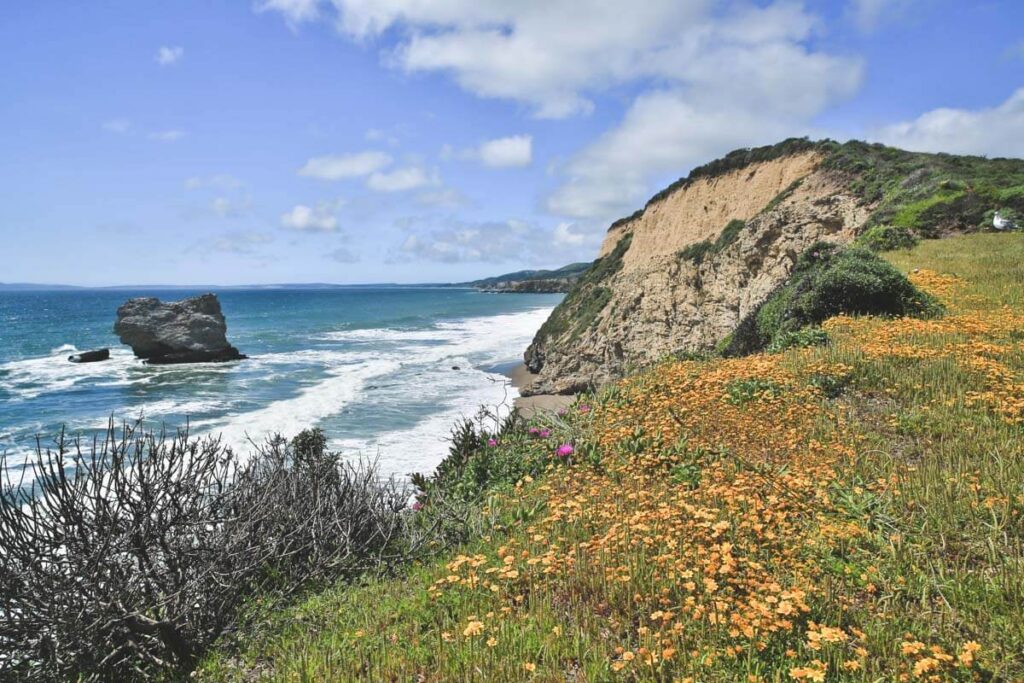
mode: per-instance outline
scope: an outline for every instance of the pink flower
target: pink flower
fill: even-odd
[[[588,404],[584,404],[579,407],[579,412],[580,412],[585,414],[591,412],[591,408]]]
[[[541,430],[537,427],[531,427],[527,430],[529,434],[534,436],[539,435]]]
[[[416,501],[411,506],[414,511],[418,511],[422,509],[423,505],[421,501]]]
[[[496,447],[498,444],[497,440],[496,440],[492,438],[487,441],[487,445],[490,447]]]
[[[557,411],[558,416],[565,416],[568,412],[566,408],[562,408]]]
[[[550,437],[551,433],[551,429],[545,429],[539,432],[539,436],[542,438],[546,438]]]
[[[570,455],[575,451],[572,445],[566,442],[557,448],[556,453],[559,457],[566,457]]]

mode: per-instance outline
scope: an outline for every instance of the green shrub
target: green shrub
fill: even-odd
[[[713,243],[708,240],[703,241],[688,245],[682,249],[677,254],[678,260],[689,260],[699,265],[709,253],[713,252],[714,247]]]
[[[773,354],[790,348],[807,348],[826,345],[829,340],[827,333],[819,327],[806,327],[796,330],[783,332],[775,337],[766,349]]]
[[[873,252],[881,252],[913,248],[918,242],[918,238],[907,228],[902,226],[881,225],[870,228],[858,238],[857,243]]]
[[[706,256],[722,252],[737,240],[746,226],[746,222],[739,219],[732,219],[725,227],[714,242],[706,240],[686,246],[676,254],[679,260],[689,260],[698,265],[703,262]]]
[[[730,382],[726,387],[727,398],[728,402],[734,405],[742,405],[757,399],[778,397],[782,392],[782,387],[773,381],[759,378],[750,378]]]
[[[773,292],[759,307],[740,322],[723,354],[727,356],[741,356],[784,343],[787,335],[840,314],[904,316],[929,316],[941,313],[941,307],[932,297],[914,287],[902,273],[870,251],[855,247],[840,249],[830,243],[818,242],[807,249],[798,260],[789,279]]]

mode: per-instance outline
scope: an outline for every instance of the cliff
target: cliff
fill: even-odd
[[[695,170],[653,197],[644,208],[610,226],[593,267],[586,271],[540,330],[524,356],[528,367],[537,376],[523,393],[567,393],[607,382],[672,353],[709,351],[735,330],[739,323],[788,278],[802,251],[819,240],[841,245],[860,239],[895,242],[979,230],[990,224],[995,209],[1024,213],[1024,161],[908,152],[879,145],[791,139],[772,146],[737,151]]]

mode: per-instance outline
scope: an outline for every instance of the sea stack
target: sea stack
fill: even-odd
[[[165,364],[233,361],[247,358],[226,340],[226,322],[216,295],[210,293],[173,302],[161,302],[158,298],[147,297],[130,299],[118,308],[114,331],[123,343],[131,346],[135,355],[152,364]]]

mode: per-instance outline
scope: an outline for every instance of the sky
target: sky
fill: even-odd
[[[1024,3],[1017,0],[642,0],[178,0],[174,2],[33,0],[0,4],[0,282],[68,283],[81,285],[432,282],[460,281],[525,268],[555,267],[594,257],[608,223],[639,208],[653,193],[690,170],[736,148],[771,143],[790,136],[868,139],[916,150],[1024,157]]]

